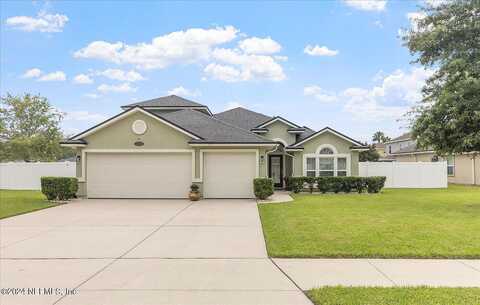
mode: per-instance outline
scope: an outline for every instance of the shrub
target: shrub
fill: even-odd
[[[292,190],[292,186],[291,184],[292,182],[291,177],[287,177],[283,178],[285,179],[285,188],[287,191],[291,191]]]
[[[255,178],[253,182],[254,186],[254,193],[256,197],[257,198],[263,200],[267,198],[273,194],[274,192],[274,188],[273,179],[269,178]]]
[[[374,176],[370,177],[367,177],[366,180],[367,189],[368,193],[378,193],[384,186],[386,179],[386,177],[384,176]]]
[[[355,182],[358,177],[352,177],[348,176],[350,177],[343,177],[342,186],[342,191],[346,193],[350,193],[353,188],[355,188]]]
[[[293,192],[295,193],[299,193],[303,188],[303,187],[306,177],[290,177],[289,179],[291,183],[291,187]]]
[[[317,187],[319,191],[320,192],[324,194],[330,190],[330,181],[329,177],[319,177],[315,180],[317,180]]]
[[[42,193],[46,196],[48,200],[59,200],[63,201],[68,200],[75,197],[76,193],[78,190],[78,182],[77,178],[65,177],[41,177],[41,187]]]
[[[191,192],[197,193],[199,190],[199,185],[195,184],[191,184],[191,187],[190,185]]]
[[[316,184],[316,178],[314,177],[305,177],[304,182],[307,183],[309,191],[311,192],[309,193],[313,193],[314,187],[315,182]]]
[[[334,193],[338,193],[343,190],[343,182],[345,177],[330,177],[329,176],[331,189]]]
[[[365,177],[355,177],[354,183],[354,187],[359,194],[364,192],[366,187]]]

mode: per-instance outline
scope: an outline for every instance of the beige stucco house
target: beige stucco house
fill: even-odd
[[[470,153],[458,154],[446,157],[440,157],[436,155],[435,151],[431,150],[423,150],[418,148],[415,141],[411,136],[411,133],[406,133],[386,143],[385,144],[385,150],[386,158],[401,162],[434,162],[443,159],[447,161],[447,165],[448,179],[449,183],[465,184],[480,185],[480,154]]]
[[[358,175],[358,152],[367,148],[363,144],[328,127],[315,131],[277,116],[273,117],[242,108],[238,108],[215,114],[206,106],[177,96],[167,96],[155,99],[123,106],[124,111],[113,117],[62,142],[64,146],[74,147],[77,152],[77,176],[79,180],[79,195],[94,198],[185,198],[192,183],[199,184],[204,198],[253,198],[253,178],[258,177],[272,177],[277,188],[283,188],[287,176],[341,176]]]

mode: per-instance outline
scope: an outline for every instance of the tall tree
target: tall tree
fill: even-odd
[[[368,162],[366,161],[374,162],[379,160],[380,156],[374,145],[368,145],[369,149],[365,151],[360,152],[359,157],[359,161],[362,162]]]
[[[480,4],[480,0],[459,0],[446,2],[437,6],[429,6],[422,8],[425,17],[418,20],[417,26],[404,36],[405,44],[417,58],[414,62],[435,69],[435,73],[427,81],[423,91],[423,102],[412,110],[412,126],[413,135],[420,147],[431,147],[440,154],[480,151]]]
[[[59,142],[63,137],[59,125],[63,115],[53,107],[52,107],[47,99],[38,95],[34,95],[26,94],[22,96],[15,96],[8,94],[0,99],[0,161],[15,161],[19,160],[30,161],[53,161],[63,157],[72,156],[73,154],[72,150],[60,147]]]
[[[375,132],[372,138],[372,141],[378,143],[383,143],[387,142],[391,140],[391,138],[387,136],[381,131],[376,131],[378,132]]]

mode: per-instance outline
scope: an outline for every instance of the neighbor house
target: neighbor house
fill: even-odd
[[[329,127],[316,131],[278,116],[269,116],[238,107],[214,115],[207,106],[173,95],[123,106],[124,111],[95,126],[68,139],[62,145],[77,148],[77,176],[79,180],[79,195],[94,198],[185,198],[192,183],[200,185],[204,198],[253,198],[253,178],[258,177],[272,177],[276,188],[283,188],[286,176],[343,176],[358,175],[358,162],[359,152],[367,148],[361,143]]]
[[[447,160],[447,165],[448,181],[451,183],[480,185],[480,158],[477,154],[471,153],[458,154],[445,157],[440,157],[432,150],[417,148],[416,141],[412,138],[411,133],[406,133],[385,143],[385,150],[386,158],[401,162],[435,162],[439,160]]]

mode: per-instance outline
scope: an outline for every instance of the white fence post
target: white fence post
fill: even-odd
[[[359,162],[359,175],[364,177],[375,176],[385,176],[387,177],[385,185],[386,188],[444,188],[448,187],[447,165],[446,161],[440,162]]]
[[[45,176],[51,176],[76,177],[76,162],[37,162],[33,163],[21,162],[10,162],[8,163],[0,163],[0,189],[32,190],[37,190],[41,189],[40,181],[40,177]]]

